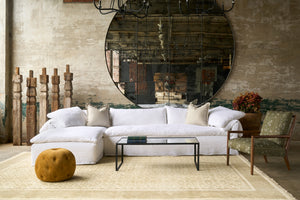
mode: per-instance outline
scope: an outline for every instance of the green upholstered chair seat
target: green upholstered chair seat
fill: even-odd
[[[259,155],[278,156],[283,156],[285,155],[285,151],[283,147],[283,146],[280,145],[268,139],[262,138],[256,138],[254,141],[254,153]],[[229,148],[235,149],[241,152],[249,154],[251,153],[251,138],[237,138],[235,139],[229,140],[228,143]]]

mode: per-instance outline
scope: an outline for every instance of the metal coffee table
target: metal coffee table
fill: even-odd
[[[127,141],[127,137],[122,137],[116,144],[116,148],[115,161],[116,171],[118,171],[119,170],[123,163],[124,157],[124,145],[194,145],[194,162],[197,170],[199,171],[199,152],[200,144],[197,138],[195,137],[147,137],[147,139],[145,143],[128,143]],[[119,156],[118,151],[120,145],[121,147],[121,153]],[[118,165],[118,157],[121,156],[121,161]]]

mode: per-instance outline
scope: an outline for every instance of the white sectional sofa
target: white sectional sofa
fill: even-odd
[[[75,156],[77,164],[93,164],[100,160],[103,155],[108,156],[115,155],[115,144],[121,137],[128,136],[143,136],[176,137],[193,136],[197,137],[200,143],[200,154],[207,155],[222,155],[226,154],[227,130],[242,130],[242,126],[238,120],[245,115],[243,112],[232,110],[221,106],[214,108],[208,110],[208,126],[202,126],[191,124],[186,124],[187,108],[177,108],[169,106],[164,107],[144,109],[109,109],[110,126],[106,124],[99,126],[92,123],[95,126],[88,126],[85,124],[90,124],[87,113],[78,107],[63,109],[48,114],[49,119],[41,129],[40,133],[31,139],[32,164],[34,165],[37,156],[43,151],[50,148],[66,148],[73,152]],[[132,145],[124,147],[124,151],[125,155],[143,156],[182,155],[193,155],[193,150],[190,146],[148,145]],[[103,122],[103,115],[101,119]]]

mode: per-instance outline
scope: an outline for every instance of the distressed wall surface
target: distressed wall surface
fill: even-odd
[[[61,91],[63,91],[63,74],[66,64],[70,64],[74,79],[73,85],[74,91],[73,104],[83,106],[89,102],[96,105],[108,103],[116,105],[132,105],[119,91],[113,83],[107,70],[104,54],[104,43],[107,30],[113,15],[100,15],[91,3],[63,3],[63,0],[29,0],[13,2],[12,53],[12,70],[18,65],[25,81],[28,76],[29,70],[34,70],[34,76],[38,77],[43,67],[47,67],[47,73],[51,76],[53,72],[53,68],[57,67],[61,78]],[[231,107],[231,102],[234,97],[246,91],[254,91],[259,93],[264,99],[262,106],[263,112],[270,109],[291,110],[300,117],[300,90],[299,86],[300,76],[300,69],[298,65],[300,61],[300,1],[294,0],[245,0],[238,1],[234,9],[227,15],[231,23],[235,35],[236,50],[233,70],[224,86],[213,100],[213,104]],[[6,89],[2,83],[4,76],[0,73],[0,110],[3,102],[2,92]],[[300,140],[300,120],[298,120],[294,140]],[[23,82],[23,102],[26,103],[26,93],[25,82]],[[0,32],[0,46],[3,37]],[[5,68],[0,64],[1,73]],[[0,53],[0,60],[3,56],[1,48]],[[2,18],[0,13],[0,22]]]
[[[259,93],[264,99],[262,103],[262,111],[271,110],[286,110],[294,112],[298,117],[296,131],[294,137],[295,140],[300,140],[300,77],[300,69],[299,65],[300,61],[300,1],[294,0],[290,0],[286,1],[282,0],[277,1],[267,0],[261,1],[257,0],[238,1],[234,10],[229,13],[228,17],[232,24],[233,32],[235,33],[236,49],[234,68],[227,82],[215,99],[222,103],[229,104],[229,101],[239,94],[245,91],[254,91]]]
[[[5,59],[6,51],[5,46],[6,48],[5,41],[5,29],[6,31],[5,22],[5,9],[5,0],[0,0],[0,141],[6,140],[5,139],[4,132],[4,125],[5,105]]]

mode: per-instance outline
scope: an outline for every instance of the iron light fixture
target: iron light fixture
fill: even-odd
[[[102,1],[104,0],[94,0],[93,2],[95,7],[97,8],[102,15],[104,15],[116,12],[117,13],[119,13],[123,15],[132,15],[138,18],[143,18],[147,16],[148,14],[148,10],[150,6],[149,0],[110,0],[109,6],[107,7],[103,7],[102,5]]]
[[[180,13],[184,15],[188,15],[192,13],[195,14],[207,14],[211,12],[213,10],[217,10],[222,13],[224,13],[228,12],[232,10],[235,4],[235,0],[231,0],[231,7],[226,9],[224,5],[224,0],[222,2],[221,8],[218,8],[218,0],[195,0],[194,4],[196,4],[196,6],[190,6],[192,0],[185,0],[185,4],[184,2],[183,4],[181,0],[179,0],[178,4]]]

